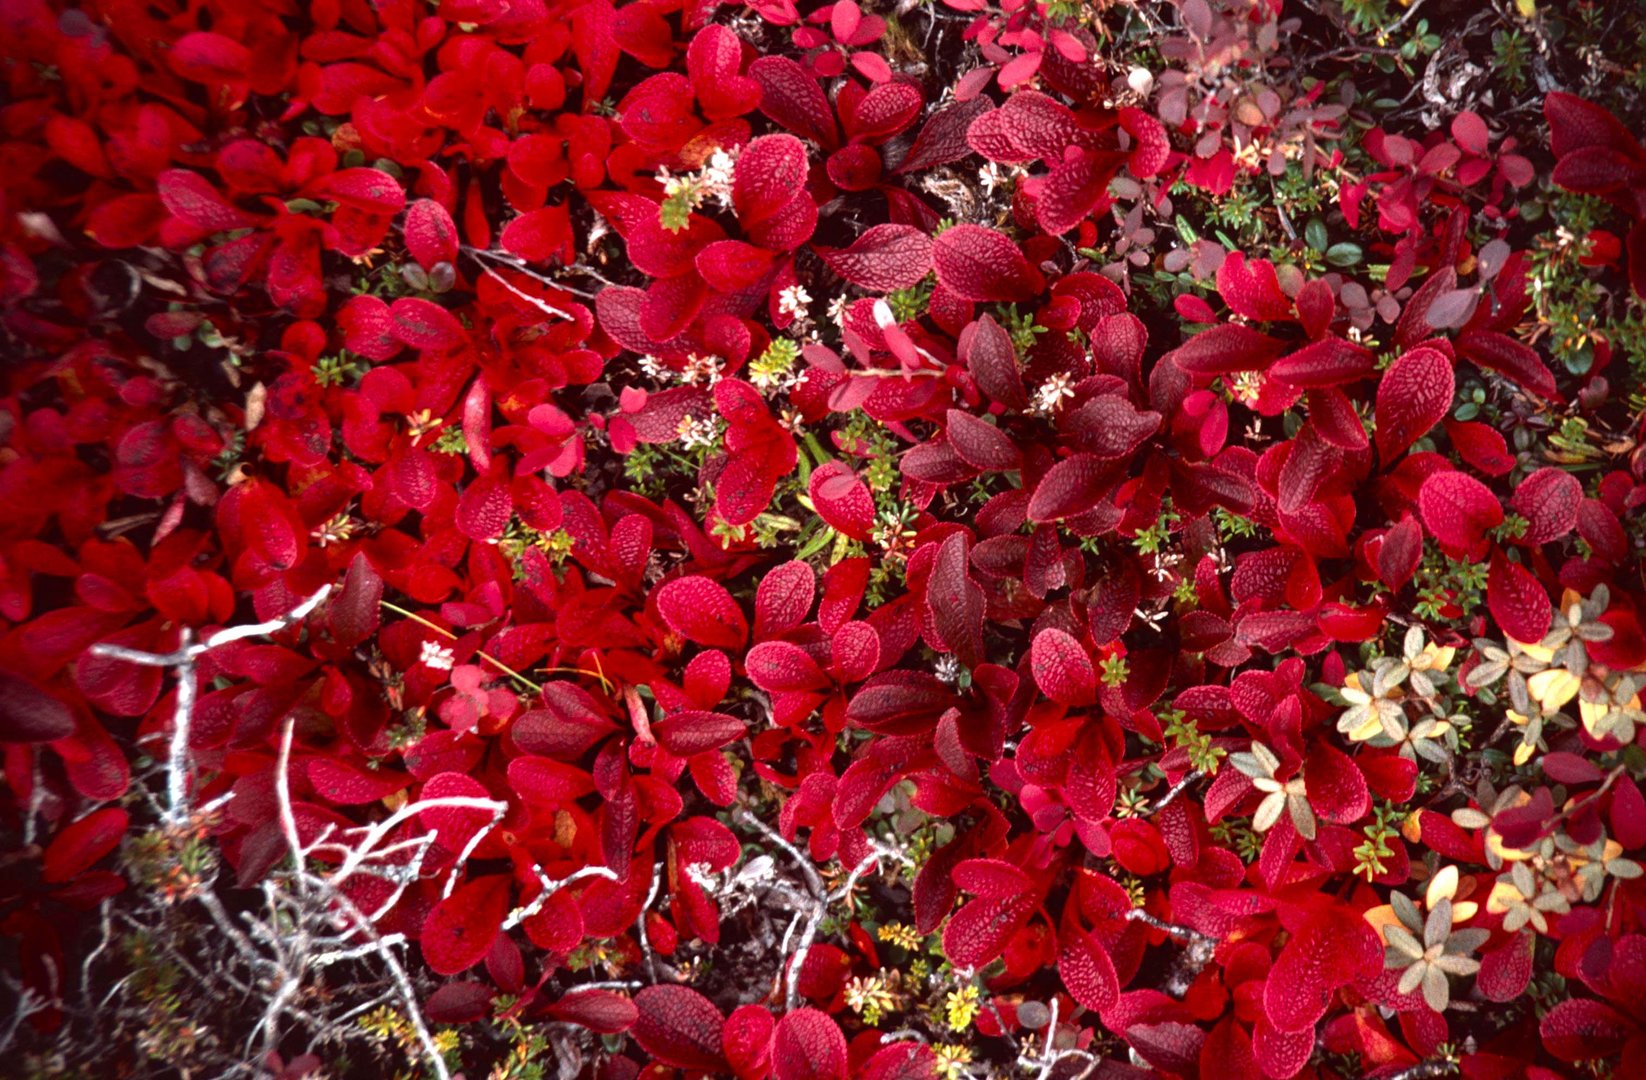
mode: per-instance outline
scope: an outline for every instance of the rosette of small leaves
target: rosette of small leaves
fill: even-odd
[[[1557,886],[1546,880],[1540,882],[1529,864],[1525,862],[1517,862],[1495,883],[1487,904],[1488,912],[1504,915],[1503,928],[1508,932],[1517,932],[1529,924],[1539,933],[1548,934],[1547,913],[1564,914],[1570,910],[1570,902]]]
[[[1453,929],[1453,901],[1445,898],[1433,906],[1426,917],[1421,916],[1415,904],[1403,894],[1393,893],[1389,900],[1402,925],[1386,927],[1385,939],[1388,943],[1385,955],[1386,968],[1402,970],[1398,991],[1404,994],[1421,989],[1425,1001],[1435,1012],[1444,1012],[1450,1001],[1449,975],[1474,975],[1481,963],[1470,955],[1490,937],[1489,931],[1482,929]]]
[[[1456,733],[1447,715],[1448,704],[1442,696],[1452,652],[1427,643],[1421,628],[1411,627],[1404,637],[1401,656],[1378,658],[1368,671],[1357,673],[1339,693],[1349,707],[1339,720],[1337,728],[1351,740],[1379,747],[1399,746],[1400,755],[1414,761],[1419,756],[1437,764],[1446,762],[1456,747]],[[1413,725],[1406,711],[1407,703],[1417,703],[1429,713]]]
[[[1281,765],[1275,754],[1261,743],[1253,742],[1250,752],[1235,753],[1229,757],[1229,763],[1252,780],[1253,786],[1266,795],[1253,816],[1252,827],[1259,832],[1266,832],[1278,822],[1283,811],[1288,813],[1298,834],[1306,839],[1314,839],[1317,831],[1315,815],[1307,800],[1304,781],[1301,776],[1282,782],[1275,776]]]

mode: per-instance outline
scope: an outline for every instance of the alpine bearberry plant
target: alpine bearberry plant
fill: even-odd
[[[17,1076],[367,1076],[957,1080],[962,1077],[1546,1080],[1646,1076],[1646,153],[1646,20],[1635,6],[1572,0],[1465,5],[1305,0],[756,0],[742,7],[668,0],[460,0],[260,5],[0,0],[0,751],[0,1054]]]

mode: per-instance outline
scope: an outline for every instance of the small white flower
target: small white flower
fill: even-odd
[[[443,646],[432,640],[424,640],[421,645],[420,663],[434,670],[449,671],[453,669],[455,659],[453,650]]]
[[[670,371],[658,358],[649,354],[639,356],[638,364],[641,369],[648,377],[661,380],[670,376]]]
[[[1059,373],[1052,376],[1036,390],[1030,412],[1044,416],[1050,416],[1060,408],[1063,400],[1074,397],[1072,377],[1065,373]]]
[[[685,367],[681,374],[681,382],[695,385],[701,381],[711,388],[721,379],[723,362],[720,357],[712,355],[700,356],[692,352],[687,357]]]
[[[830,302],[827,309],[828,318],[839,327],[843,327],[843,322],[848,303],[844,296],[836,296]]]
[[[683,449],[689,450],[702,446],[708,446],[714,443],[718,435],[717,425],[713,419],[687,416],[680,420],[677,429]]]
[[[812,298],[802,285],[796,284],[782,289],[779,294],[778,313],[798,316],[804,313]]]
[[[934,666],[934,673],[942,682],[953,685],[958,682],[961,672],[961,665],[957,658],[952,655],[946,654],[939,657]]]
[[[1249,371],[1236,374],[1232,379],[1230,388],[1235,398],[1247,406],[1255,405],[1261,394],[1264,382],[1263,372]]]

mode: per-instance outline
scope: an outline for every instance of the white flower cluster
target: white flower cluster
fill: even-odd
[[[424,640],[421,645],[420,663],[434,670],[449,671],[453,669],[455,656],[454,651],[432,640]]]
[[[1072,377],[1066,373],[1058,373],[1050,377],[1035,391],[1030,411],[1039,416],[1051,416],[1060,408],[1064,400],[1072,398],[1074,394]]]
[[[698,418],[687,416],[680,420],[677,430],[683,449],[689,450],[714,444],[718,436],[718,426],[712,418]]]

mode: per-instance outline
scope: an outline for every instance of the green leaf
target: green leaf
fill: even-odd
[[[1351,242],[1340,242],[1325,249],[1325,257],[1327,262],[1334,266],[1346,268],[1358,265],[1363,257],[1363,250],[1359,245]]]

